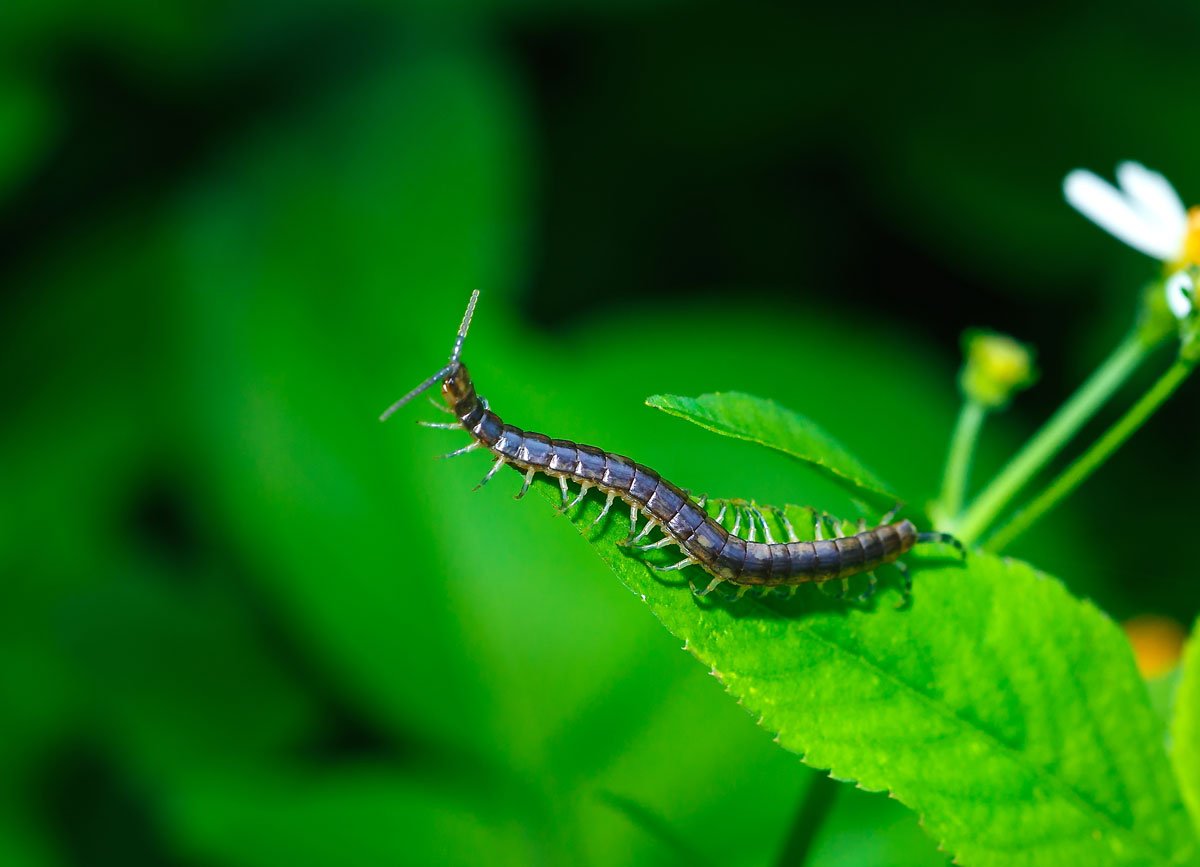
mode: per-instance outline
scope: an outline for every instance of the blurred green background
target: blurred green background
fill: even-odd
[[[439,415],[420,403],[380,426],[377,413],[443,362],[470,290],[483,292],[465,357],[481,390],[508,421],[632,455],[690,489],[849,511],[843,496],[781,457],[713,436],[641,406],[648,393],[745,389],[808,413],[918,505],[933,496],[957,403],[958,334],[968,326],[998,327],[1038,346],[1042,382],[987,428],[974,478],[989,476],[1121,336],[1153,265],[1070,212],[1059,193],[1064,172],[1134,158],[1166,173],[1189,203],[1200,201],[1194,53],[1200,8],[1180,0],[1132,8],[1123,3],[814,6],[680,2],[177,3],[10,0],[0,8],[0,265],[4,418],[0,441],[0,865],[785,864],[799,806],[816,775],[770,742],[539,498],[513,503],[518,477],[507,472],[473,495],[487,459],[433,460],[463,439],[412,424]],[[1122,618],[1153,611],[1187,622],[1200,604],[1190,533],[1198,460],[1194,382],[1072,501],[1013,549]],[[896,802],[841,786],[808,864],[939,864],[947,860]]]

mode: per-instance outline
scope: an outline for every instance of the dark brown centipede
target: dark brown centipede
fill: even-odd
[[[857,533],[843,536],[829,530],[826,515],[816,519],[814,541],[800,541],[783,512],[776,512],[788,540],[775,542],[764,514],[750,503],[724,504],[716,517],[708,515],[703,500],[696,500],[651,469],[621,455],[566,440],[554,439],[506,424],[478,394],[460,357],[479,292],[472,294],[447,365],[388,408],[381,416],[382,421],[415,397],[440,381],[444,400],[457,422],[425,425],[468,432],[473,441],[447,458],[483,447],[495,456],[494,464],[477,488],[487,483],[507,463],[525,474],[518,498],[524,496],[537,472],[559,479],[564,511],[579,503],[592,487],[606,494],[605,506],[593,524],[605,518],[617,498],[630,507],[630,535],[623,544],[635,545],[655,527],[662,528],[662,540],[637,547],[643,550],[678,544],[685,558],[671,565],[653,568],[673,572],[696,564],[712,577],[705,588],[692,590],[702,597],[724,582],[738,586],[739,595],[752,587],[794,589],[801,584],[841,580],[844,589],[848,578],[864,572],[870,580],[863,599],[875,592],[874,568],[891,563],[902,573],[906,597],[912,582],[900,558],[920,542],[943,542],[962,550],[961,544],[947,533],[919,532],[910,520],[893,521],[895,509],[871,529],[860,522]],[[729,505],[734,505],[735,523],[730,531],[722,525]],[[739,535],[743,513],[749,518],[746,537]],[[571,500],[569,483],[580,484],[579,494]],[[640,533],[636,532],[639,513],[648,519]],[[763,531],[763,541],[756,541],[757,527]]]

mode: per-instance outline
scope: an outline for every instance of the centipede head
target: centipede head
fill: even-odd
[[[396,411],[414,398],[438,383],[443,383],[448,401],[453,404],[466,395],[467,390],[473,391],[473,387],[460,360],[463,345],[465,341],[479,294],[478,289],[472,293],[454,343],[448,363],[442,368],[394,403],[381,414],[380,421],[385,421]]]

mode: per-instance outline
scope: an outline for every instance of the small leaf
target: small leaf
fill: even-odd
[[[1190,812],[1194,828],[1200,833],[1200,621],[1197,621],[1185,649],[1181,666],[1182,675],[1175,697],[1175,711],[1171,730],[1172,752],[1171,757],[1184,801]]]
[[[887,509],[901,499],[833,438],[809,419],[773,401],[738,392],[727,392],[701,395],[696,398],[668,395],[653,395],[646,400],[646,404],[720,434],[760,444],[797,458],[853,494],[863,497],[876,505]]]
[[[829,600],[810,586],[791,600],[746,598],[736,602],[694,598],[686,582],[709,580],[697,567],[674,573],[654,573],[646,563],[678,560],[674,550],[638,554],[616,544],[628,532],[628,518],[619,510],[593,529],[600,506],[591,496],[571,515],[574,523],[623,582],[760,723],[807,763],[872,791],[887,791],[921,815],[927,831],[964,865],[1177,864],[1195,854],[1194,838],[1161,742],[1160,729],[1122,632],[1091,604],[1072,598],[1058,581],[1018,562],[974,552],[966,563],[909,555],[916,582],[912,606],[897,610],[893,591],[883,591],[870,608]],[[812,510],[788,507],[787,516],[802,535],[812,536]],[[558,489],[542,481],[538,490],[557,502]]]

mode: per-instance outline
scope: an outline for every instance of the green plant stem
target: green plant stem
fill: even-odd
[[[1132,434],[1136,432],[1188,377],[1194,367],[1193,363],[1180,360],[1175,362],[1142,398],[1115,423],[1082,455],[1068,466],[1053,482],[990,538],[984,546],[989,551],[999,551],[1032,525],[1043,515],[1071,493],[1110,457]]]
[[[612,792],[602,791],[599,795],[600,800],[629,819],[631,823],[661,844],[679,859],[679,863],[694,864],[703,867],[711,863],[662,817],[635,800]]]
[[[1012,499],[1069,441],[1149,354],[1152,348],[1134,333],[1125,339],[1089,378],[1026,444],[970,506],[960,520],[949,528],[965,544],[972,544],[986,531]]]
[[[978,401],[968,398],[964,402],[954,429],[945,469],[942,490],[936,511],[943,520],[953,520],[958,518],[961,511],[969,470],[974,450],[987,409]]]
[[[801,798],[787,838],[776,861],[777,867],[799,867],[807,862],[813,842],[840,791],[840,785],[825,773],[817,771]]]

